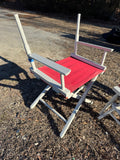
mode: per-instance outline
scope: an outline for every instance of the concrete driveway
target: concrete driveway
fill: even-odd
[[[0,56],[4,57],[4,58],[13,62],[19,65],[26,66],[27,68],[29,64],[27,60],[27,56],[25,54],[22,42],[20,37],[19,34],[15,20],[13,15],[16,13],[19,13],[20,17],[22,15],[31,15],[28,13],[23,12],[25,13],[16,12],[9,10],[1,8],[0,9],[0,39],[1,37],[0,44]],[[64,54],[66,50],[66,48],[63,44],[67,43],[65,39],[66,38],[61,37],[60,34],[56,33],[51,33],[40,29],[39,25],[39,23],[37,27],[35,27],[31,25],[23,25],[24,30],[29,44],[32,52],[39,54],[43,56],[57,60],[62,58],[65,56]],[[21,21],[23,21],[23,19],[25,23],[26,19],[28,21],[30,20],[26,18],[21,18]],[[6,63],[4,61],[0,59],[0,64]]]

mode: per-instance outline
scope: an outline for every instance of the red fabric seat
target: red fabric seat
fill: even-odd
[[[69,58],[66,58],[62,60],[55,62],[57,63],[70,69],[71,69],[71,71],[69,75],[65,76],[65,87],[71,91],[72,92],[76,90],[78,88],[83,85],[90,80],[102,72],[104,71],[81,61],[76,59],[72,57],[67,57]],[[51,69],[48,67],[44,66],[39,68],[38,69],[43,72],[47,75],[51,77],[51,78],[55,80],[59,83],[61,83],[60,78],[60,73],[57,72],[52,69]]]

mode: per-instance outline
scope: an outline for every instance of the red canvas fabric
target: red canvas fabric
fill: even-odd
[[[83,85],[94,77],[104,71],[95,67],[85,63],[81,61],[71,57],[67,57],[69,58],[66,58],[62,60],[55,62],[57,63],[70,69],[71,69],[71,71],[69,75],[65,76],[64,75],[65,81],[65,87],[71,91],[72,92],[76,90],[78,88]],[[46,74],[59,83],[61,83],[60,78],[60,73],[57,72],[52,69],[51,69],[48,67],[44,66],[39,68],[38,69]]]

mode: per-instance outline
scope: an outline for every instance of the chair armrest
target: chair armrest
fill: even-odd
[[[103,50],[106,52],[112,52],[114,49],[106,47],[101,46],[99,45],[95,45],[91,43],[87,43],[82,41],[78,41],[76,42],[82,45],[95,48]]]
[[[58,64],[55,62],[46,58],[39,55],[32,53],[34,54],[29,55],[29,58],[33,59],[40,62],[41,63],[47,66],[56,71],[60,73],[60,74],[67,75],[71,72],[71,70],[59,64]]]

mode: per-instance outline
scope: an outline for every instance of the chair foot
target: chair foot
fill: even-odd
[[[93,100],[92,102],[91,100],[86,98],[85,101],[85,103],[92,104],[93,104]]]
[[[98,115],[98,120],[99,120],[105,117],[106,116],[101,115],[99,117]]]
[[[112,107],[111,109],[107,111],[104,113],[100,114],[100,116],[98,118],[99,120],[103,118],[108,115],[112,115],[111,114],[114,110]]]

